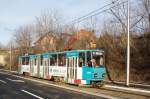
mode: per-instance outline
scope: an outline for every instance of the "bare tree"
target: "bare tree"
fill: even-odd
[[[53,40],[55,42],[54,44],[50,44],[50,43],[45,44],[45,47],[47,47],[47,50],[50,51],[52,50],[52,46],[54,50],[58,49],[56,47],[57,45],[55,43],[58,41],[60,33],[62,33],[62,22],[63,18],[57,10],[49,10],[42,12],[40,16],[35,18],[35,22],[34,31],[35,31],[37,40],[44,37],[45,36],[46,36],[47,42],[51,42]]]
[[[27,26],[22,27],[24,26],[20,26],[16,31],[14,35],[14,38],[16,42],[16,44],[20,49],[20,50],[23,54],[24,52],[29,53],[31,49],[34,39],[32,38],[34,38],[33,35],[32,29],[32,25],[25,25]]]
[[[49,32],[50,33],[54,33],[54,34],[62,31],[61,30],[62,16],[57,12],[59,11],[53,10],[49,10],[46,12],[47,11],[42,12],[42,14],[38,17],[35,18],[35,31],[37,34],[37,36],[43,36],[41,35],[45,34]]]
[[[143,8],[144,8],[144,12],[143,15],[144,13],[146,20],[147,18],[147,24],[148,32],[150,32],[150,1],[148,0],[142,0]]]
[[[111,76],[110,79],[116,80],[120,80],[124,81],[125,80],[125,76],[126,52],[126,48],[127,28],[127,8],[126,3],[119,5],[122,1],[118,1],[118,6],[115,7],[110,9],[109,13],[115,17],[113,17],[104,22],[103,29],[103,31],[99,39],[99,47],[101,47],[105,48],[106,54],[106,61],[108,69],[107,69]],[[130,38],[131,36],[130,40],[131,54],[130,52],[131,58],[131,80],[134,81],[148,81],[148,76],[147,76],[149,72],[146,72],[148,68],[148,64],[150,63],[148,59],[149,59],[150,53],[149,38],[150,36],[146,35],[149,33],[149,7],[150,1],[148,0],[138,0],[140,3],[135,2],[131,4],[130,11],[133,13],[130,13]],[[145,75],[144,79],[141,74]],[[139,31],[139,27],[141,31],[143,32]],[[139,6],[134,6],[137,5]],[[141,71],[138,70],[140,69]],[[143,68],[143,72],[142,70]],[[137,73],[138,71],[138,75]]]

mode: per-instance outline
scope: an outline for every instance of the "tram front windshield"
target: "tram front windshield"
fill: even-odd
[[[92,59],[91,57],[92,66],[97,67],[104,65],[103,53],[101,52],[92,52]]]

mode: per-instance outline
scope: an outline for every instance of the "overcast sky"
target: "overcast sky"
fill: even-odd
[[[40,16],[41,12],[42,11],[51,9],[55,9],[63,15],[63,17],[67,19],[68,20],[72,20],[79,17],[84,15],[90,12],[107,4],[110,3],[110,0],[0,0],[0,41],[1,43],[6,45],[9,42],[13,35],[13,33],[20,25],[24,25],[32,22],[35,18],[35,16]]]

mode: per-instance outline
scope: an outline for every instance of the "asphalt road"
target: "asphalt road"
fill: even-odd
[[[105,98],[89,95],[90,94],[81,93],[65,89],[61,88],[53,87],[55,86],[50,86],[39,83],[37,83],[30,81],[19,78],[16,77],[1,71],[0,72],[0,99],[103,99]]]

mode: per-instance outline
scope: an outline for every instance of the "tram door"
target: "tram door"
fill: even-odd
[[[44,73],[43,71],[44,75],[44,79],[48,79],[49,72],[48,69],[49,71],[49,66],[48,62],[49,62],[48,58],[45,58],[43,62],[44,66],[44,71],[43,69]]]
[[[33,57],[30,61],[30,72],[31,76],[33,76],[33,72],[34,68],[33,70],[34,66],[33,68],[34,64],[34,60]]]
[[[40,69],[41,61],[41,57],[39,57],[41,56],[37,57],[37,77],[40,77]]]
[[[67,79],[68,83],[74,83],[74,81],[77,77],[77,59],[79,58],[75,57],[68,57],[67,60]]]
[[[19,73],[23,74],[22,69],[22,59],[23,58],[19,57],[19,62],[18,69]]]

